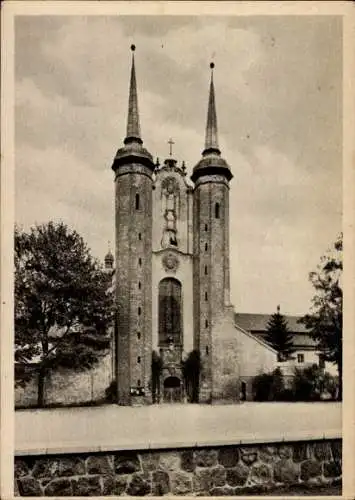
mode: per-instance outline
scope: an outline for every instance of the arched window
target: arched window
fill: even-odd
[[[182,294],[181,283],[177,280],[173,278],[165,278],[159,282],[159,345],[167,345],[171,343],[177,345],[181,345],[182,341]]]
[[[138,193],[135,196],[135,206],[136,210],[139,210],[140,208],[140,197]]]
[[[218,219],[220,218],[220,205],[221,204],[217,203],[215,205],[215,218]]]

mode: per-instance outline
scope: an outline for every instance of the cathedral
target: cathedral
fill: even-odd
[[[226,397],[238,398],[240,390],[237,382],[242,374],[247,378],[275,366],[276,353],[270,346],[235,325],[233,307],[230,302],[229,194],[230,183],[233,179],[232,169],[223,157],[219,148],[213,74],[214,64],[210,63],[211,73],[204,147],[200,161],[196,164],[189,180],[184,163],[179,165],[170,148],[170,155],[161,166],[144,146],[140,126],[134,53],[135,46],[131,45],[132,55],[126,137],[115,155],[112,167],[115,175],[115,271],[117,316],[114,347],[115,355],[114,371],[117,382],[117,403],[124,405],[151,402],[151,363],[153,351],[159,352],[162,364],[159,386],[166,398],[172,397],[175,401],[183,398],[182,362],[187,353],[195,350],[199,351],[201,364],[199,387],[199,402],[206,403]],[[240,372],[249,356],[254,356],[254,363],[248,360],[249,370],[256,362],[257,370]],[[106,266],[113,265],[113,256],[106,256]]]
[[[212,63],[209,89],[204,150],[189,179],[184,162],[178,164],[172,153],[160,165],[144,146],[140,126],[134,52],[133,44],[126,136],[113,161],[115,189],[115,256],[109,251],[105,258],[105,270],[112,278],[112,287],[115,291],[116,317],[111,349],[98,365],[87,372],[79,373],[59,369],[47,382],[46,399],[49,404],[77,404],[106,400],[106,390],[113,385],[115,394],[111,400],[121,405],[141,405],[156,402],[154,390],[160,395],[159,402],[167,403],[188,401],[184,377],[184,362],[192,352],[198,352],[200,363],[197,397],[200,403],[225,403],[253,399],[253,380],[258,374],[271,372],[279,366],[287,379],[293,376],[295,367],[304,368],[313,364],[324,364],[315,342],[296,316],[284,316],[293,337],[294,351],[292,360],[280,364],[277,353],[265,340],[270,314],[235,312],[230,300],[229,191],[233,178],[233,169],[223,157],[218,142],[217,117]],[[36,405],[36,377],[23,388],[16,387],[15,401],[18,408]],[[155,354],[159,362],[159,379],[153,391],[152,358]],[[333,374],[336,369],[327,362],[326,370]]]

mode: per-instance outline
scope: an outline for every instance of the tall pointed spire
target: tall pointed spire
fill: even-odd
[[[214,63],[210,62],[211,75],[208,106],[205,142],[205,147],[202,153],[202,157],[193,169],[191,180],[195,183],[197,183],[201,177],[206,176],[215,175],[224,176],[229,182],[233,176],[229,166],[225,160],[221,157],[221,152],[219,148],[218,140],[217,119],[215,99],[215,94],[213,76]]]
[[[212,151],[220,154],[218,143],[218,137],[217,120],[215,100],[215,93],[214,89],[213,74],[214,64],[212,61],[210,64],[211,71],[211,75],[209,97],[207,117],[206,131],[205,140],[205,148],[204,153],[212,152]]]
[[[135,45],[131,45],[132,57],[131,75],[130,79],[129,100],[128,108],[127,129],[126,137],[124,141],[125,144],[134,141],[142,143],[140,128],[138,105],[137,86],[136,82],[135,63],[134,57]]]

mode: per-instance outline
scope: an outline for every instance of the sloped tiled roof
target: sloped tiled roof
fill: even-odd
[[[245,330],[253,333],[257,332],[262,333],[267,331],[267,325],[270,318],[272,314],[264,314],[242,313],[235,313],[235,323]],[[285,315],[284,317],[287,322],[289,331],[293,333],[307,334],[307,330],[303,324],[298,322],[302,316],[291,316]]]

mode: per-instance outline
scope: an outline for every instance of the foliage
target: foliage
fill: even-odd
[[[108,327],[112,324],[113,314],[113,305],[112,294],[109,290],[109,279],[99,263],[91,255],[85,243],[76,231],[70,231],[65,224],[51,222],[33,227],[27,233],[15,227],[15,359],[16,363],[15,376],[17,385],[23,385],[28,381],[32,368],[38,375],[38,406],[44,406],[44,384],[52,370],[63,367],[79,370],[89,369],[110,346]]]
[[[152,355],[151,367],[152,375],[152,395],[153,403],[159,402],[160,398],[160,378],[162,371],[163,366],[163,362],[161,357],[154,349]]]
[[[284,317],[280,312],[278,306],[277,312],[273,314],[269,320],[267,327],[267,332],[266,341],[278,352],[280,361],[285,361],[290,358],[294,348],[293,345],[293,340],[292,333],[288,329],[287,322]]]
[[[185,386],[186,394],[189,402],[194,403],[198,403],[199,384],[199,380],[201,369],[201,365],[200,352],[197,350],[193,350],[188,354],[187,358],[183,361],[182,368]]]
[[[317,348],[324,356],[325,360],[336,364],[338,369],[340,387],[339,390],[339,397],[341,400],[342,386],[341,388],[342,372],[342,332],[343,316],[342,312],[343,304],[343,296],[341,283],[343,266],[342,261],[343,238],[341,233],[333,245],[332,250],[322,257],[319,265],[316,271],[310,273],[309,278],[315,290],[315,294],[312,300],[312,309],[310,313],[304,316],[301,320],[317,342]]]
[[[273,371],[274,372],[261,374],[254,377],[253,381],[253,385],[254,401],[273,401],[278,399],[278,395],[284,390],[284,385],[283,376],[280,369],[278,368]]]
[[[335,399],[338,391],[338,378],[331,375],[320,368],[317,364],[312,364],[314,365],[301,369],[295,368],[295,375],[293,379],[293,387],[294,399],[298,401],[317,401],[326,398],[331,399]]]

